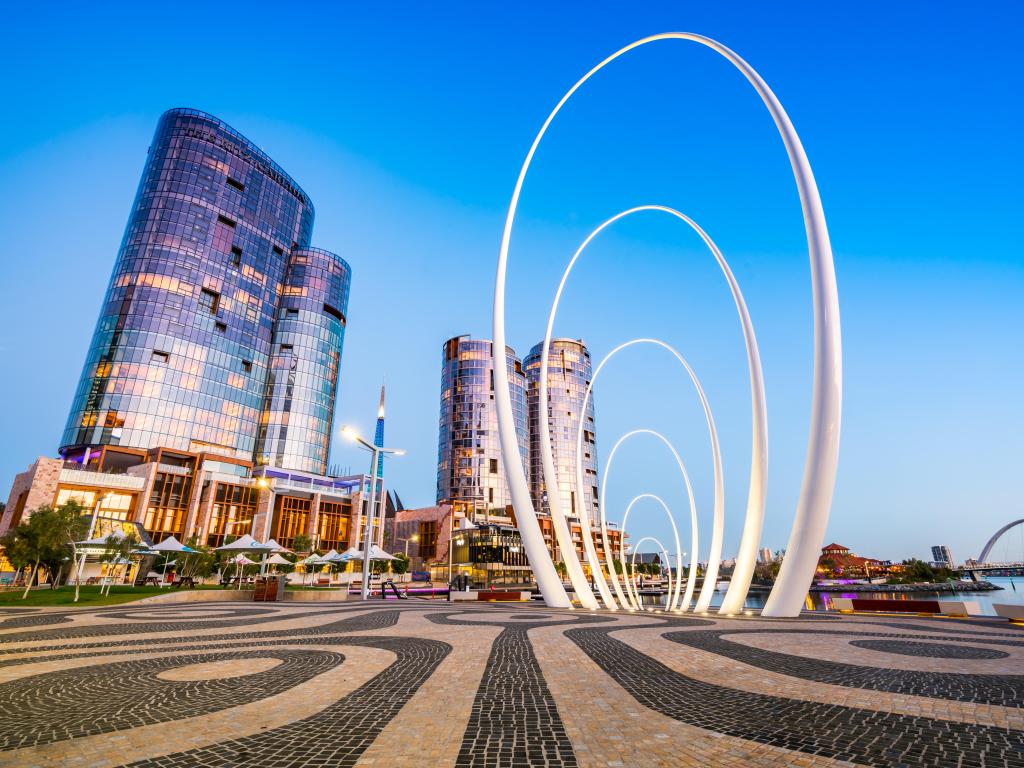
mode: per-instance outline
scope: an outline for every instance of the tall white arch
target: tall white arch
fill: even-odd
[[[690,365],[675,348],[658,339],[640,338],[622,343],[609,352],[594,369],[582,402],[581,413],[585,413],[600,373],[613,357],[621,351],[634,345],[649,344],[663,348],[672,354],[686,370],[696,390],[703,408],[708,429],[713,462],[714,488],[713,527],[707,574],[695,610],[706,610],[714,593],[714,586],[720,564],[724,525],[724,482],[720,448],[714,418],[701,383]],[[582,494],[576,493],[576,512],[581,522],[581,535],[588,560],[592,563],[598,562],[591,531],[590,519],[581,498]],[[583,423],[581,419],[577,429],[576,442],[576,478],[577,488],[582,488],[584,480],[582,459]],[[599,566],[592,569],[594,581],[605,604],[610,606],[612,597]],[[603,498],[598,501],[603,504]]]
[[[711,38],[687,32],[669,32],[642,38],[616,51],[593,67],[563,95],[542,125],[529,148],[517,178],[507,212],[498,255],[493,312],[493,347],[496,401],[500,439],[512,500],[525,550],[546,603],[553,607],[569,605],[568,597],[558,577],[540,531],[518,450],[507,371],[504,364],[505,334],[505,285],[510,241],[522,187],[536,151],[556,115],[583,84],[612,61],[638,47],[661,40],[687,40],[710,48],[734,65],[757,92],[770,113],[789,157],[800,199],[808,245],[813,303],[814,333],[813,379],[810,430],[800,495],[781,571],[762,614],[766,616],[798,616],[815,570],[828,519],[837,468],[841,420],[842,360],[838,293],[829,236],[818,189],[800,139],[780,102],[759,74],[735,52]],[[746,562],[749,551],[755,551],[759,543],[743,536],[738,554]],[[739,611],[731,584],[721,611],[726,613]],[[745,574],[734,573],[734,580]]]
[[[612,562],[615,554],[608,535],[607,521],[606,489],[608,479],[617,451],[626,440],[641,434],[651,435],[660,440],[672,453],[683,479],[689,503],[691,520],[691,543],[693,552],[699,552],[698,521],[694,496],[686,467],[672,443],[659,432],[649,429],[636,429],[622,435],[613,447],[606,462],[602,476],[599,499],[603,501],[600,506],[600,524],[605,560],[609,570],[609,575],[619,603],[624,606],[628,605],[615,576]],[[695,555],[691,560],[685,593],[679,606],[683,610],[688,610],[696,582],[697,559]],[[677,530],[669,508],[662,502],[672,522],[673,529]]]
[[[671,559],[663,544],[656,537],[650,536],[645,536],[637,541],[634,545],[630,557],[630,571],[635,571],[635,560],[639,550],[639,546],[644,543],[649,541],[657,545],[665,559],[664,560],[668,567],[668,593],[671,597],[674,582],[672,574]],[[642,605],[639,593],[634,589],[632,589],[636,596],[636,600],[635,605],[638,610],[645,610]],[[631,588],[635,587],[630,578],[626,578],[626,582]],[[681,574],[678,570],[675,582],[681,578]],[[671,611],[667,603],[666,610]]]
[[[678,576],[675,591],[670,591],[667,607],[672,611],[680,602],[680,587],[682,580],[683,567],[681,542],[672,512],[666,503],[657,495],[649,493],[644,493],[633,498],[626,507],[620,528],[622,533],[620,537],[619,560],[624,566],[623,583],[628,598],[635,608],[642,610],[638,595],[631,591],[631,584],[624,567],[626,562],[625,547],[625,533],[630,512],[637,503],[646,499],[651,499],[655,501],[661,506],[669,520],[671,525],[676,546],[676,567]]]

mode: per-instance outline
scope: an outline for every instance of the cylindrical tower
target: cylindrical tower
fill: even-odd
[[[325,475],[328,468],[333,419],[352,270],[342,258],[323,249],[303,248],[293,252],[290,257],[274,333],[263,418],[256,453],[256,463]]]
[[[549,514],[543,470],[540,442],[541,429],[547,428],[550,432],[554,464],[558,474],[561,508],[565,514],[575,517],[576,481],[576,439],[582,404],[592,376],[592,365],[589,352],[582,341],[562,338],[551,340],[548,362],[548,383],[549,411],[543,418],[538,412],[542,342],[533,347],[523,363],[528,384],[527,396],[530,443],[530,487],[534,508],[543,514]],[[599,519],[599,509],[594,398],[592,394],[583,418],[583,458],[584,478],[583,501],[592,521]]]
[[[483,520],[493,516],[511,516],[511,502],[499,441],[494,395],[494,381],[491,342],[460,335],[449,340],[443,346],[437,485],[437,503],[449,503],[469,518]],[[525,467],[528,453],[526,410],[526,382],[521,364],[511,348],[506,347],[506,363],[512,390],[512,402],[521,458]]]
[[[65,455],[77,448],[108,444],[147,449],[160,446],[187,451],[211,450],[250,459],[256,446],[275,312],[290,250],[308,246],[315,212],[309,198],[277,164],[241,135],[215,117],[188,108],[166,111],[159,122],[60,445]]]

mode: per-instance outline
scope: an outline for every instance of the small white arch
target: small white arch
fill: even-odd
[[[665,349],[677,359],[687,372],[696,390],[702,405],[708,429],[712,456],[714,479],[714,499],[712,537],[706,576],[695,610],[706,610],[712,598],[721,558],[722,543],[724,534],[724,482],[720,447],[714,417],[702,386],[691,366],[675,348],[658,339],[638,338],[624,343],[611,350],[594,369],[583,399],[581,414],[586,412],[596,382],[602,370],[615,355],[628,347],[640,344],[651,344]],[[588,559],[592,562],[598,562],[589,518],[582,498],[583,494],[579,491],[576,495],[576,513],[581,522],[581,536]],[[576,478],[577,488],[582,488],[584,480],[582,459],[583,419],[578,424],[576,440]],[[611,607],[612,597],[600,569],[591,569],[595,574],[594,581],[605,604]]]
[[[637,541],[633,546],[630,558],[630,571],[635,571],[635,560],[639,550],[639,546],[645,542],[649,541],[655,543],[660,550],[668,569],[668,593],[670,597],[672,593],[673,581],[671,562],[670,556],[662,543],[656,537],[650,536],[645,536]],[[644,610],[640,596],[636,590],[631,578],[626,578],[626,584],[632,587],[637,599],[635,605],[640,610]],[[666,603],[666,611],[672,611]],[[677,575],[676,580],[680,579],[682,574]]]
[[[676,588],[674,592],[670,590],[668,602],[669,611],[674,609],[679,600],[680,585],[682,580],[682,551],[681,542],[672,512],[666,503],[659,496],[649,493],[644,493],[633,498],[627,505],[620,528],[622,533],[620,537],[619,560],[624,566],[626,561],[625,550],[625,533],[630,512],[637,503],[645,499],[651,499],[657,502],[662,508],[670,521],[676,546],[676,565],[678,577],[676,581]],[[638,595],[631,591],[630,581],[624,572],[623,577],[624,586],[628,598],[635,608],[642,610]]]
[[[600,498],[602,502],[600,508],[600,523],[605,559],[616,595],[620,604],[626,607],[628,603],[619,586],[612,563],[614,552],[608,536],[606,509],[605,503],[607,482],[616,453],[622,444],[628,439],[637,435],[646,434],[656,437],[670,450],[677,464],[684,482],[691,514],[691,539],[693,552],[699,551],[698,524],[696,505],[690,480],[684,463],[670,441],[657,431],[649,429],[637,429],[626,433],[614,444],[606,463],[601,482]],[[695,586],[697,561],[695,556],[691,561],[685,592],[681,602],[676,599],[681,610],[688,610]],[[666,505],[676,535],[677,551],[681,552],[677,530],[671,512]],[[680,553],[678,565],[681,582],[682,566]]]

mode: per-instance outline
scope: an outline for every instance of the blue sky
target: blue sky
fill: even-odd
[[[666,30],[696,31],[719,39],[753,63],[784,103],[804,142],[821,190],[836,258],[845,351],[845,405],[839,477],[828,536],[865,555],[927,557],[930,544],[949,543],[957,558],[976,555],[990,532],[1020,513],[1024,423],[1022,195],[1020,5],[994,2],[980,10],[957,3],[669,3],[661,4],[324,4],[320,7],[248,4],[211,10],[198,3],[12,8],[2,60],[6,113],[0,127],[0,230],[5,233],[6,321],[0,329],[0,396],[7,405],[0,469],[2,487],[37,456],[55,451],[157,118],[166,107],[191,106],[217,114],[261,146],[297,179],[317,204],[314,244],[342,253],[354,272],[337,421],[372,429],[378,384],[386,374],[389,389],[388,442],[409,451],[389,464],[388,478],[409,505],[433,502],[441,343],[459,332],[488,338],[495,262],[505,207],[526,148],[554,102],[590,65],[635,38]],[[808,266],[798,203],[784,151],[760,101],[725,61],[695,45],[659,42],[625,57],[587,86],[552,127],[527,178],[509,265],[510,341],[522,355],[542,337],[545,315],[564,263],[591,227],[625,207],[652,202],[674,206],[695,217],[721,246],[744,289],[762,347],[769,408],[770,473],[765,545],[784,547],[799,488],[809,411],[811,329]],[[739,327],[723,279],[693,234],[676,222],[650,214],[620,224],[599,239],[573,274],[555,332],[586,339],[597,359],[626,338],[653,334],[680,348],[701,376],[720,427],[727,483],[726,555],[738,544],[749,466],[749,393]],[[711,499],[710,459],[700,410],[689,383],[664,352],[628,351],[604,374],[596,395],[600,455],[626,430],[660,428],[677,445],[694,478],[707,548]],[[635,493],[659,492],[685,518],[684,495],[668,455],[657,444],[640,440],[621,451],[606,500],[614,520]],[[668,537],[654,506],[634,511],[633,534]],[[338,441],[332,461],[361,470],[366,457]],[[1001,554],[1024,557],[1024,543],[1014,536]]]

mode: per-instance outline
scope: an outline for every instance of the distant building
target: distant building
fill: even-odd
[[[764,547],[759,550],[758,559],[759,564],[768,564],[773,562],[774,558],[771,549],[767,547]]]
[[[954,564],[953,556],[949,547],[945,545],[935,545],[931,547],[932,556],[932,560],[934,564],[940,567],[953,568]]]
[[[856,556],[846,547],[835,542],[822,548],[822,552],[818,562],[818,573],[825,573],[832,570],[837,576],[857,577],[866,577],[883,572],[888,568],[881,560]]]

